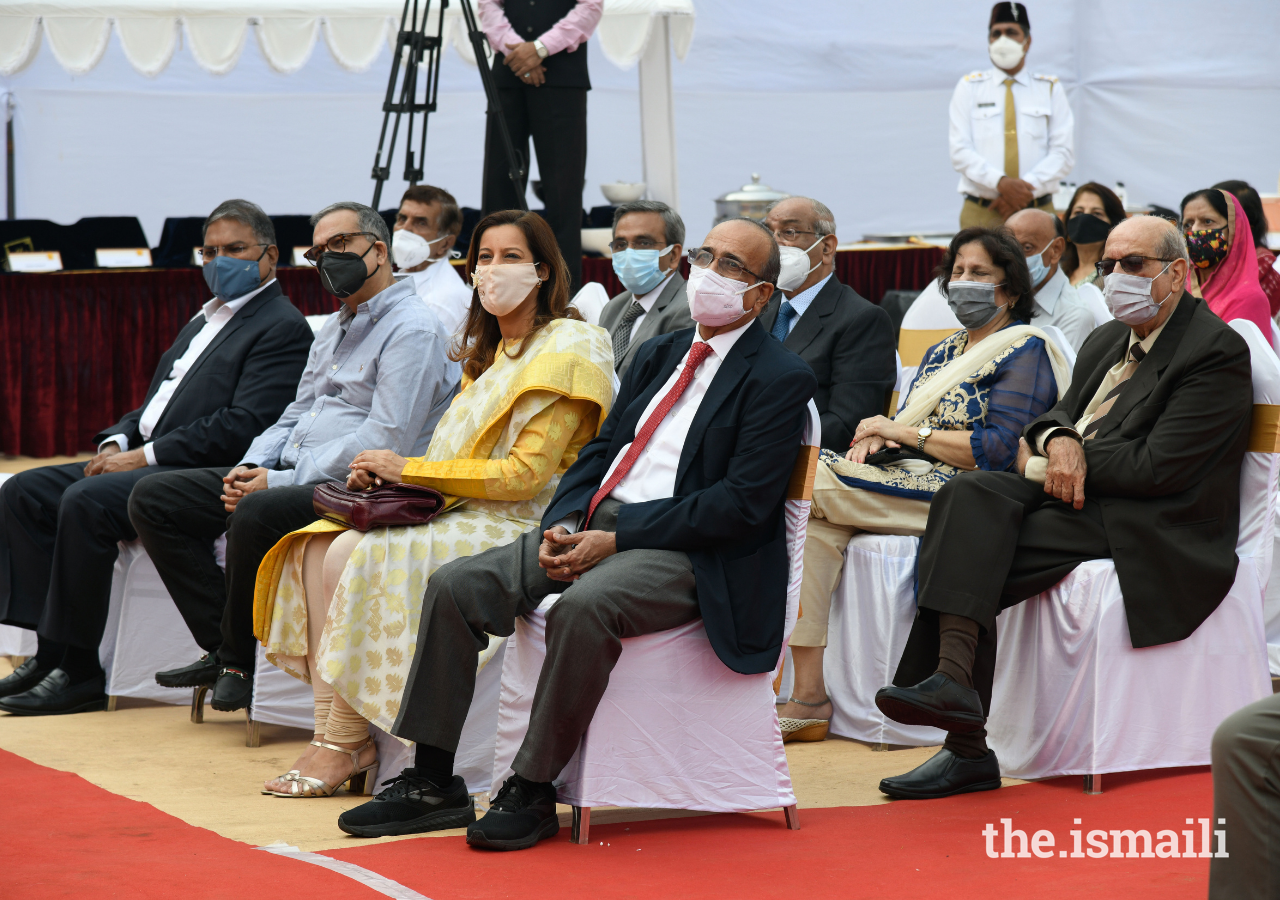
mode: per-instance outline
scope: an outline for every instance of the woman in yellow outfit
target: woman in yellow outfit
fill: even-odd
[[[467,263],[476,287],[466,327],[452,358],[464,363],[461,391],[437,426],[425,457],[407,460],[387,450],[364,450],[352,463],[348,486],[360,490],[372,483],[405,482],[433,487],[446,495],[446,511],[426,525],[372,529],[364,534],[322,521],[285,537],[262,561],[255,596],[255,631],[271,662],[314,686],[316,738],[289,773],[267,782],[265,791],[288,797],[325,796],[377,764],[368,722],[390,731],[411,666],[427,579],[444,563],[513,541],[538,523],[562,476],[607,416],[613,397],[613,354],[607,332],[584,322],[569,306],[568,272],[549,227],[537,214],[506,210],[485,217],[475,229]]]

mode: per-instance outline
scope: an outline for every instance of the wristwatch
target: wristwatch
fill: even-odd
[[[933,428],[925,426],[919,429],[917,433],[917,448],[920,452],[924,452],[924,447],[927,439],[933,432]]]
[[[549,51],[541,41],[540,39],[535,39],[533,42],[534,48],[539,58],[544,59],[548,57]]]

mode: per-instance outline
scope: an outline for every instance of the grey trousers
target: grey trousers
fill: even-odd
[[[1210,860],[1209,900],[1272,900],[1280,895],[1280,695],[1274,695],[1243,708],[1224,720],[1214,734],[1212,745],[1212,771],[1214,787],[1214,807],[1213,830],[1226,830],[1226,857],[1215,857]]]
[[[512,766],[519,775],[536,782],[552,782],[573,755],[594,714],[622,649],[621,639],[671,629],[699,617],[692,563],[683,551],[630,550],[608,558],[573,582],[551,581],[536,561],[543,531],[534,528],[513,543],[444,565],[430,578],[424,600],[415,657],[394,732],[400,737],[455,752],[474,692],[478,652],[487,646],[486,633],[502,636],[513,634],[516,617],[529,613],[549,594],[563,593],[546,615],[546,653],[533,702],[528,732]],[[613,532],[621,504],[605,499],[591,518],[594,529]]]

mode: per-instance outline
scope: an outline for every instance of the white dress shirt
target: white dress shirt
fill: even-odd
[[[954,91],[950,109],[950,154],[953,166],[960,174],[959,192],[993,200],[999,196],[996,186],[1005,173],[1004,156],[1004,111],[1006,91],[1005,79],[1012,77],[1018,141],[1019,177],[1031,184],[1035,197],[1055,193],[1060,179],[1071,171],[1074,163],[1073,118],[1064,87],[1055,76],[1029,74],[1026,69],[1012,76],[997,68],[972,73],[960,79]]]
[[[447,258],[442,258],[422,271],[411,273],[417,295],[435,312],[448,335],[456,335],[466,322],[472,299],[473,291],[463,280]]]
[[[1036,327],[1055,326],[1060,329],[1074,350],[1078,351],[1095,326],[1094,314],[1080,298],[1077,291],[1059,266],[1056,271],[1035,294],[1034,303],[1036,309],[1031,324]]]
[[[277,279],[273,278],[252,291],[232,300],[224,301],[215,297],[204,304],[201,312],[206,322],[192,339],[185,352],[174,362],[169,374],[144,409],[138,424],[138,429],[144,441],[143,450],[147,466],[158,465],[150,437],[181,382],[183,378],[218,334],[240,309]],[[99,450],[108,443],[116,443],[122,452],[129,450],[128,439],[123,433],[108,437],[99,446]]]
[[[633,296],[633,301],[640,304],[644,312],[633,321],[628,341],[632,339],[638,330],[642,321],[654,305],[656,301],[671,279],[676,269],[673,270],[653,289],[641,296]]]
[[[793,331],[800,319],[816,297],[831,278],[834,272],[807,289],[797,294],[792,298],[783,297],[792,307],[796,313],[790,320],[788,324],[788,335]]]

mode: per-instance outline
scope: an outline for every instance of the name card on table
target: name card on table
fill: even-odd
[[[11,251],[6,254],[7,263],[9,271],[27,273],[53,272],[62,270],[63,266],[59,251]]]
[[[296,267],[314,267],[314,264],[305,258],[304,254],[311,249],[309,246],[294,246],[292,253],[292,264]]]
[[[95,250],[96,264],[98,268],[126,268],[149,267],[153,264],[150,249],[146,248],[107,248]]]

